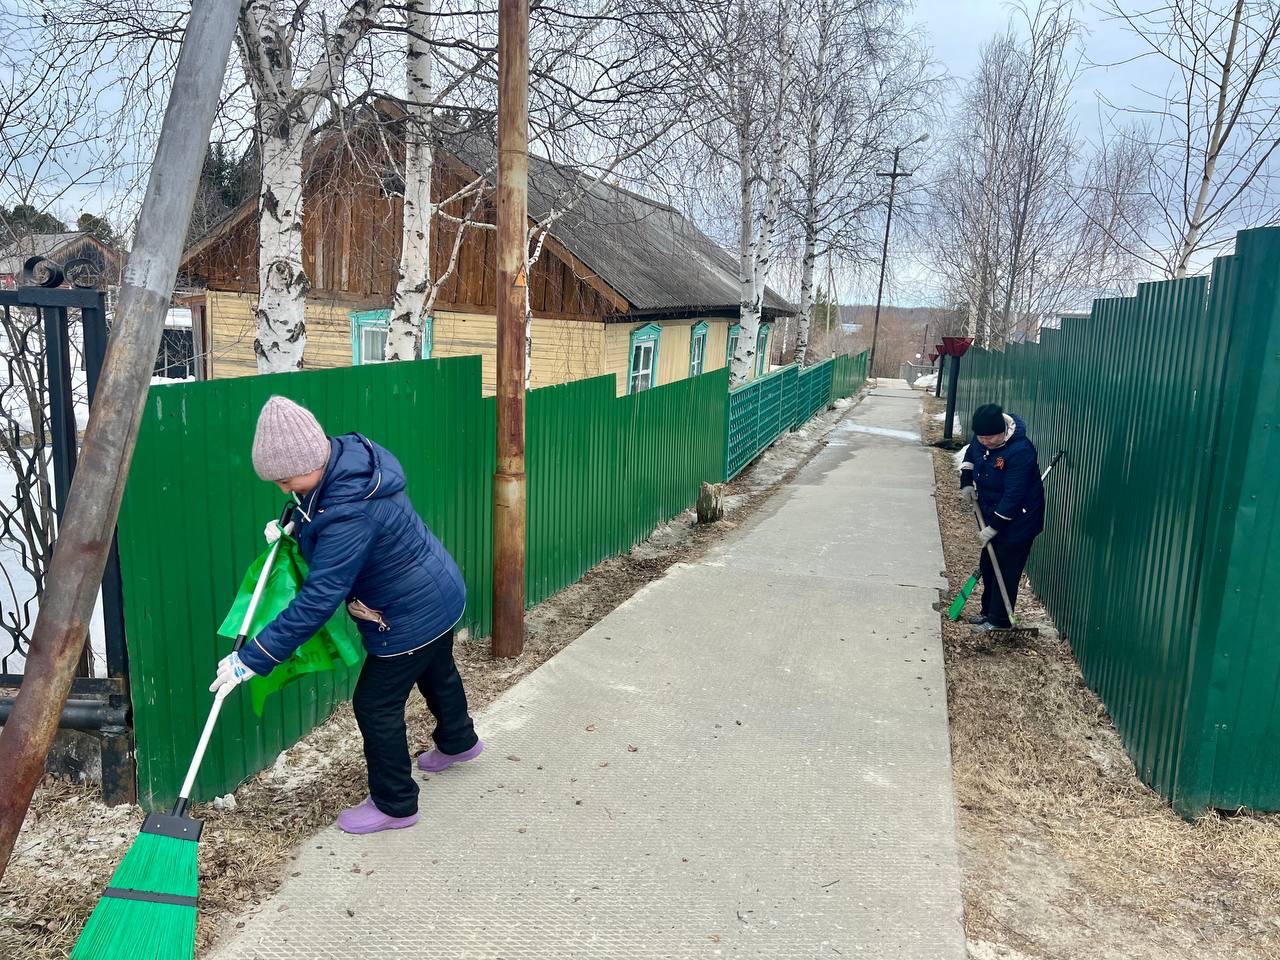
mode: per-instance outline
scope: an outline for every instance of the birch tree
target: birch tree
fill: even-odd
[[[818,0],[804,24],[797,59],[796,128],[803,130],[801,145],[793,153],[791,176],[795,183],[789,210],[797,225],[801,243],[796,363],[806,362],[815,293],[815,266],[819,258],[837,256],[845,265],[868,259],[874,245],[868,220],[884,206],[883,187],[873,175],[886,145],[929,123],[928,98],[940,86],[917,37],[902,24],[906,5],[895,0]]]
[[[556,179],[547,179],[547,166],[534,164],[543,174],[537,187],[545,205],[529,228],[527,270],[532,272],[558,222],[603,181],[623,175],[643,176],[646,153],[679,122],[683,111],[667,109],[667,98],[681,85],[668,82],[677,71],[661,68],[653,51],[635,40],[637,29],[623,14],[623,0],[546,5],[531,3],[531,76],[530,139],[532,151],[556,163]],[[453,274],[464,236],[473,230],[492,230],[494,225],[476,216],[492,193],[496,153],[487,152],[476,179],[450,197],[432,201],[432,143],[448,146],[449,134],[436,138],[432,118],[435,110],[447,110],[454,118],[469,113],[471,129],[450,124],[453,134],[494,142],[496,39],[491,18],[449,12],[451,35],[431,36],[430,29],[447,14],[427,14],[425,5],[413,5],[405,12],[419,21],[407,25],[405,151],[405,221],[399,282],[387,345],[387,360],[416,356],[423,323],[442,287]],[[444,223],[453,231],[452,245],[440,275],[432,276],[432,221]],[[531,311],[526,303],[526,381],[531,377],[534,349]],[[432,68],[443,64],[442,89],[431,90]]]
[[[1144,197],[1134,189],[1134,172],[1141,159],[1132,151],[1104,145],[1090,154],[1076,131],[1071,109],[1072,91],[1079,64],[1078,31],[1067,3],[1055,2],[1021,13],[1022,24],[993,39],[984,49],[978,69],[967,84],[948,141],[946,159],[933,185],[929,226],[922,237],[935,269],[947,285],[949,301],[966,315],[967,333],[988,347],[1035,332],[1045,316],[1069,306],[1085,305],[1102,288],[1123,282],[1137,270],[1138,225],[1146,221]]]
[[[431,37],[433,25],[429,0],[409,0],[405,3],[406,33],[405,71],[406,77],[405,169],[403,203],[403,224],[400,265],[388,332],[385,358],[390,361],[416,358],[421,352],[422,324],[430,285],[431,233],[434,210],[431,195],[434,157],[431,118],[434,105],[432,93],[432,54]]]
[[[300,2],[285,21],[275,0],[243,0],[237,38],[242,63],[255,103],[257,144],[262,167],[259,194],[259,299],[255,311],[257,334],[254,347],[260,373],[299,369],[303,366],[306,337],[305,302],[311,284],[303,265],[303,151],[319,109],[338,92],[347,58],[375,23],[384,0],[351,0],[331,32],[324,36],[315,63],[298,79],[297,53],[301,35],[307,24],[307,3]]]
[[[743,45],[763,42],[768,33],[764,22],[749,17],[745,0],[738,0],[736,13],[740,46],[729,66],[728,104],[737,152],[739,187],[740,334],[730,364],[730,381],[737,384],[747,379],[755,365],[758,337],[773,254],[774,236],[778,225],[785,155],[790,145],[791,130],[785,122],[788,100],[792,93],[795,45],[793,12],[787,0],[781,0],[768,17],[776,24],[778,43],[776,72],[761,68],[771,62],[760,56],[750,57]],[[757,207],[757,197],[762,193],[762,205]],[[767,94],[760,98],[761,86]]]
[[[1276,149],[1280,142],[1280,3],[1275,0],[1170,0],[1138,11],[1126,10],[1113,0],[1109,5],[1113,21],[1125,25],[1143,45],[1145,61],[1172,68],[1174,78],[1155,106],[1117,109],[1116,114],[1137,115],[1145,121],[1137,140],[1151,153],[1146,186],[1161,214],[1146,249],[1149,261],[1169,277],[1182,277],[1198,266],[1197,256],[1226,246],[1238,229],[1280,223]]]

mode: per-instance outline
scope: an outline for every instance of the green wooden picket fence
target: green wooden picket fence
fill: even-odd
[[[1062,448],[1067,457],[1046,482],[1047,528],[1028,565],[1032,582],[1067,638],[1089,684],[1103,698],[1141,777],[1187,817],[1215,808],[1280,809],[1280,656],[1275,612],[1280,606],[1280,327],[1280,228],[1239,233],[1234,255],[1215,260],[1211,276],[1140,285],[1136,297],[1096,301],[1088,319],[1064,319],[1061,330],[1044,330],[1040,343],[1011,345],[1001,352],[972,351],[962,368],[959,403],[966,416],[980,403],[995,401],[1024,417],[1043,458]]]

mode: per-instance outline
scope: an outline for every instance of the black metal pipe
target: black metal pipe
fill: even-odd
[[[953,425],[957,400],[960,357],[956,356],[951,356],[946,412],[946,418],[944,432],[944,440],[951,440],[953,436]]]
[[[123,728],[128,724],[128,708],[122,703],[115,703],[98,699],[68,699],[63,708],[58,724],[59,728],[93,732]],[[0,727],[7,723],[14,702],[14,698],[0,698]]]

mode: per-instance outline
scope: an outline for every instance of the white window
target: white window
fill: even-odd
[[[381,327],[370,325],[360,327],[361,346],[360,351],[360,360],[361,364],[379,363],[384,362],[386,344],[388,332],[386,327]]]
[[[703,373],[705,364],[705,355],[708,326],[705,322],[695,325],[691,330],[689,372],[690,377],[698,376]]]
[[[389,327],[390,309],[381,309],[351,313],[352,331],[352,360],[354,365],[372,364],[384,362]],[[427,316],[423,324],[421,350],[421,358],[427,359],[431,358],[433,334],[433,319]]]
[[[630,340],[631,348],[631,355],[628,386],[628,393],[636,393],[650,388],[656,385],[658,351],[661,328],[658,324],[652,323],[632,331]]]
[[[653,385],[654,343],[649,341],[635,343],[632,353],[629,393],[634,393],[648,389]]]

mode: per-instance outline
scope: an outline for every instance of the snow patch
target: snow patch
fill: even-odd
[[[920,435],[916,432],[864,425],[851,422],[847,422],[840,425],[837,432],[852,432],[884,437],[918,443],[921,439]]]
[[[31,621],[24,631],[29,638],[33,629],[39,606],[36,600],[36,583],[23,566],[17,542],[11,537],[0,537],[0,615],[6,623],[20,622],[29,614]],[[101,593],[99,594],[90,623],[90,659],[91,675],[105,677],[105,632]],[[5,657],[3,673],[23,673],[25,658],[21,652],[10,652],[10,637],[6,634],[0,634],[0,657]],[[16,501],[17,478],[7,461],[0,461],[0,501],[8,504]],[[51,489],[53,481],[51,463],[48,475]]]
[[[952,426],[953,424],[953,432],[963,433],[963,428],[958,414],[953,417]],[[940,423],[944,423],[946,419],[946,412],[939,412],[932,415],[931,419],[936,422]]]

